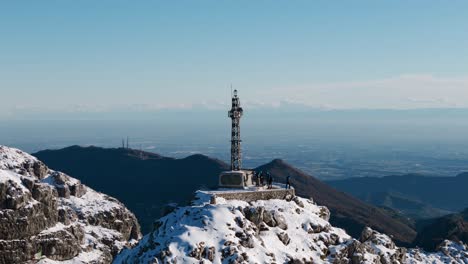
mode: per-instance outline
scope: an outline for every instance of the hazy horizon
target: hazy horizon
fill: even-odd
[[[241,135],[243,140],[244,162],[248,167],[255,167],[279,157],[306,171],[324,179],[366,176],[380,176],[407,173],[420,173],[431,175],[453,176],[464,171],[468,171],[468,141],[465,137],[468,133],[468,109],[369,110],[322,110],[287,107],[283,108],[246,108],[241,124]],[[120,147],[123,138],[130,137],[130,147],[153,152],[172,157],[181,158],[196,153],[203,154],[229,162],[229,137],[230,121],[227,116],[227,109],[200,109],[194,110],[168,110],[152,112],[126,112],[101,116],[94,113],[81,115],[71,118],[69,114],[64,114],[68,119],[43,120],[31,118],[23,120],[4,121],[0,123],[0,143],[20,148],[29,152],[34,152],[45,149],[56,149],[74,145],[110,147]],[[88,116],[95,119],[82,119]]]

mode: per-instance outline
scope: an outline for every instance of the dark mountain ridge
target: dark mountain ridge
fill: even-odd
[[[378,206],[387,206],[399,211],[413,218],[428,218],[437,217],[447,213],[460,211],[468,207],[468,195],[466,195],[466,186],[468,186],[468,173],[462,173],[454,177],[443,177],[427,176],[415,174],[410,174],[399,176],[389,176],[377,178],[370,177],[354,178],[326,182],[338,190],[347,192],[360,199]]]
[[[154,220],[160,218],[166,204],[172,202],[181,204],[190,200],[195,190],[202,188],[216,187],[218,183],[218,174],[222,171],[226,170],[230,167],[222,161],[198,154],[181,159],[168,158],[157,154],[124,148],[108,149],[96,147],[85,147],[73,146],[64,149],[40,151],[34,155],[54,168],[74,175],[84,183],[98,190],[117,197],[129,207],[138,216],[144,232],[150,231]],[[307,198],[311,197],[320,204],[328,207],[332,212],[332,223],[345,229],[352,235],[358,237],[366,225],[393,236],[400,244],[409,244],[416,235],[415,231],[399,219],[392,217],[389,212],[367,204],[347,194],[337,191],[326,184],[293,167],[281,160],[277,159],[256,169],[270,171],[276,181],[284,181],[287,175],[292,175],[292,183],[299,195]]]
[[[414,244],[424,248],[425,249],[431,251],[435,250],[437,246],[443,241],[447,239],[454,241],[461,241],[466,244],[468,243],[468,208],[463,211],[459,213],[447,215],[439,218],[427,220],[423,221],[418,224],[421,226],[417,236],[414,241]]]

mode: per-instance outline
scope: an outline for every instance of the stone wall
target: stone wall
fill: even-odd
[[[288,195],[292,197],[291,198],[295,196],[295,189],[272,189],[274,190],[252,191],[228,192],[220,193],[216,193],[212,196],[223,198],[227,200],[240,200],[248,202],[260,200],[279,199],[285,199]]]

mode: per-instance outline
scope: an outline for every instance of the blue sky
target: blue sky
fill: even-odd
[[[397,108],[468,107],[468,1],[449,1],[1,1],[0,9],[0,118],[14,118],[18,113],[32,111],[112,111],[119,109],[189,108],[196,104],[211,107],[223,107],[227,104],[230,84],[239,89],[245,103],[250,106],[277,106],[283,104],[299,104],[317,108]]]

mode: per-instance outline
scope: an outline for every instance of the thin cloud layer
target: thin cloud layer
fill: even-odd
[[[277,87],[273,89],[266,89],[250,92],[246,90],[242,91],[242,102],[245,107],[255,109],[269,108],[302,109],[398,109],[443,108],[468,108],[468,77],[450,78],[443,78],[430,75],[402,75],[396,77],[364,81],[346,82],[315,83],[293,87]],[[163,110],[187,110],[194,109],[217,110],[224,110],[228,107],[230,102],[212,98],[207,94],[207,99],[200,102],[192,101],[173,103],[163,101],[156,101],[150,104],[146,103],[130,102],[124,105],[120,104],[113,104],[109,98],[109,102],[102,102],[99,106],[85,103],[65,106],[61,105],[21,105],[0,109],[0,118],[11,119],[22,116],[39,115],[43,113],[88,113],[135,112],[151,112]]]
[[[290,102],[306,105],[313,107],[323,107],[337,109],[360,109],[364,108],[369,109],[406,109],[429,108],[455,108],[468,107],[468,78],[441,78],[430,75],[403,75],[395,77],[384,79],[355,82],[345,82],[314,84],[306,85],[299,87],[285,88],[283,87],[267,93],[279,93],[287,90],[289,94],[287,98]]]

